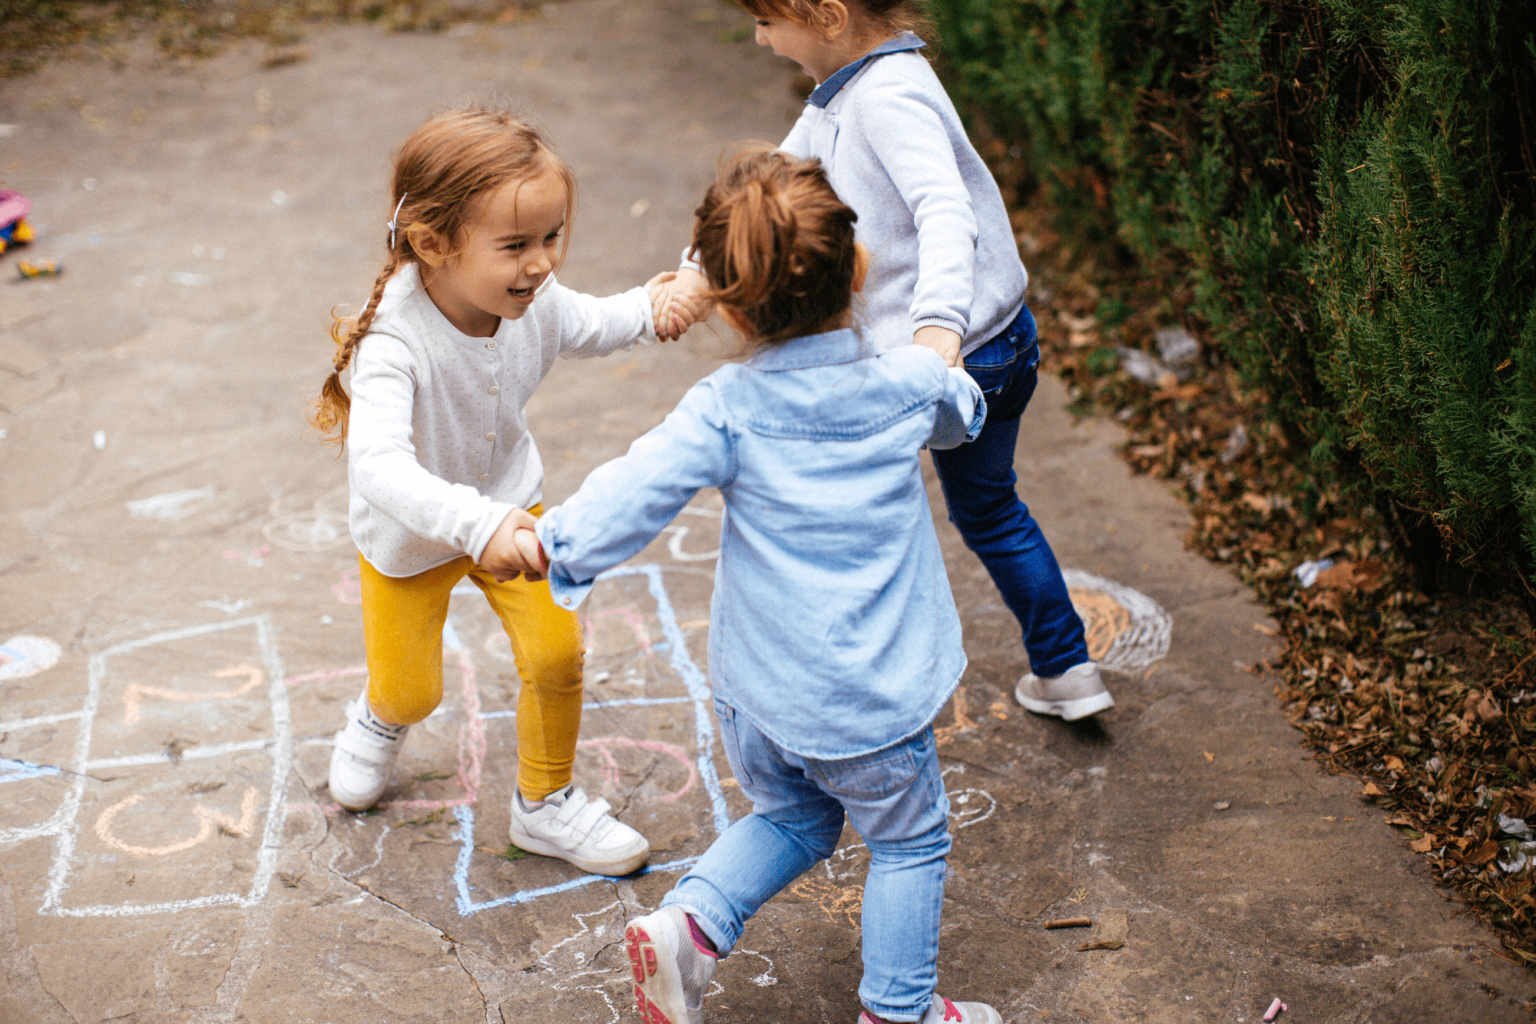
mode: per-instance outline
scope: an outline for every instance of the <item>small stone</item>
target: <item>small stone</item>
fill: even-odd
[[[1223,800],[1215,802],[1213,806],[1215,810],[1220,811],[1228,810],[1231,806],[1230,801]]]

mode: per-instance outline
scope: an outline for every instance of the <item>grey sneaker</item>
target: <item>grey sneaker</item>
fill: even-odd
[[[1098,664],[1090,661],[1074,666],[1059,676],[1042,678],[1028,672],[1022,676],[1015,690],[1016,699],[1027,709],[1038,714],[1057,715],[1068,721],[1080,719],[1112,707],[1115,701],[1103,684]]]
[[[925,1013],[917,1024],[984,1024],[1003,1024],[999,1013],[988,1004],[973,1002],[956,1003],[935,993]],[[867,1009],[860,1016],[858,1024],[877,1024]]]
[[[702,1003],[711,981],[717,961],[716,957],[700,950],[691,937],[686,914],[680,906],[669,905],[631,922],[625,931],[626,947],[632,970],[637,1011],[645,1024],[703,1024]]]
[[[649,842],[634,829],[618,821],[609,812],[611,807],[605,799],[590,801],[582,789],[569,786],[545,798],[540,806],[531,810],[525,807],[520,794],[515,793],[511,801],[510,839],[513,845],[529,852],[562,859],[588,872],[615,877],[630,874],[644,864],[649,854]]]

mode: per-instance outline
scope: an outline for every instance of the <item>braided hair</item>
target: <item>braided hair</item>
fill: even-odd
[[[326,378],[308,420],[332,445],[345,443],[351,401],[341,382],[341,374],[349,367],[363,338],[369,333],[387,282],[407,263],[424,263],[412,239],[424,230],[456,242],[469,227],[479,199],[511,182],[530,179],[553,170],[566,185],[568,223],[573,215],[576,195],[574,176],[536,127],[502,109],[474,106],[439,114],[414,131],[403,143],[394,161],[391,206],[396,212],[389,224],[388,255],[363,308],[355,317],[334,316],[330,334],[336,346],[332,373]],[[567,231],[560,253],[562,260],[569,235]]]

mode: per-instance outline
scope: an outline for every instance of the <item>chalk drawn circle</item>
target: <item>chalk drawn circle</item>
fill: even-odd
[[[274,545],[296,552],[317,552],[337,547],[350,542],[347,517],[343,514],[325,509],[288,514],[275,519],[262,526],[263,535]]]
[[[50,639],[33,636],[16,636],[0,645],[0,681],[25,678],[48,670],[56,665],[62,654],[60,646]]]
[[[1090,657],[1106,669],[1126,673],[1142,670],[1165,657],[1169,649],[1172,620],[1166,611],[1152,599],[1131,588],[1085,572],[1070,569],[1062,571],[1071,600],[1084,624]]]

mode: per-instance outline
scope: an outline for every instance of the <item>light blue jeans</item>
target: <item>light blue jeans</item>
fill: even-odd
[[[718,698],[714,703],[729,764],[755,811],[731,825],[661,903],[682,906],[724,954],[735,945],[747,920],[774,895],[835,850],[846,816],[870,850],[871,862],[864,889],[862,916],[863,975],[858,994],[865,1008],[891,1021],[918,1021],[933,998],[947,854],[951,846],[947,818],[949,809],[932,729],[872,754],[834,762],[808,759],[783,750]]]

